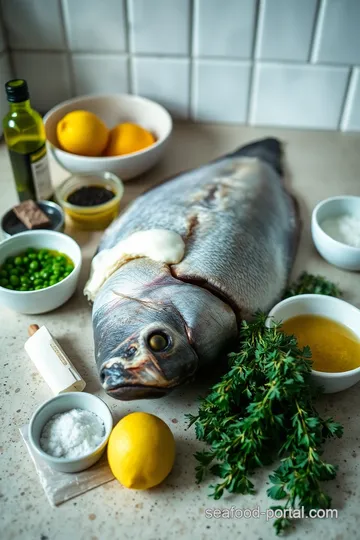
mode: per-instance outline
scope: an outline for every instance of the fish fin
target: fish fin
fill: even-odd
[[[283,151],[282,144],[277,138],[266,138],[251,143],[245,146],[239,148],[229,155],[232,157],[255,157],[269,164],[277,172],[282,176],[284,175],[283,160]]]

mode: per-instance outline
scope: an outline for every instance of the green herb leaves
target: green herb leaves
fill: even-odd
[[[309,274],[307,272],[303,272],[300,276],[297,281],[292,284],[285,292],[284,298],[302,294],[319,294],[331,296],[338,297],[342,296],[340,289],[333,283],[329,281],[325,278],[321,276]]]
[[[225,490],[236,493],[254,493],[254,486],[250,478],[254,471],[280,457],[280,464],[270,477],[272,485],[267,492],[272,499],[285,502],[281,508],[304,507],[305,512],[312,509],[329,507],[331,500],[322,489],[320,482],[334,478],[336,473],[335,467],[325,462],[321,456],[323,441],[329,437],[341,437],[343,428],[330,418],[322,419],[313,405],[313,391],[310,386],[311,356],[309,348],[299,349],[295,337],[286,335],[277,327],[265,328],[266,315],[259,313],[251,323],[243,322],[241,332],[240,352],[229,354],[229,370],[218,383],[213,386],[208,396],[201,400],[198,416],[188,415],[190,425],[195,424],[196,437],[209,445],[209,449],[197,453],[196,479],[200,483],[208,472],[220,478],[220,482],[211,486],[213,498],[219,499]],[[274,523],[276,532],[280,533],[290,525],[289,519],[279,518]],[[293,287],[308,288],[307,283]]]

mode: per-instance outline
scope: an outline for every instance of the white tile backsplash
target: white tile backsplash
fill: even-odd
[[[2,8],[9,44],[12,49],[61,50],[65,48],[65,42],[60,7],[60,0],[2,0]]]
[[[0,0],[0,67],[7,65],[3,52],[8,50],[14,75],[28,79],[33,105],[43,113],[61,100],[77,95],[98,93],[131,92],[146,96],[160,102],[177,118],[206,122],[250,123],[300,128],[360,130],[360,0]]]
[[[290,60],[306,62],[309,56],[315,18],[317,7],[317,0],[263,0],[260,4],[259,22],[258,27],[256,53],[256,57],[262,60]]]
[[[349,90],[344,110],[343,118],[341,124],[341,129],[344,131],[360,131],[360,67],[353,68],[353,70],[349,86]]]
[[[131,45],[132,51],[136,53],[173,55],[185,55],[189,54],[190,27],[189,23],[190,19],[190,0],[129,0],[129,18],[131,33]]]
[[[319,129],[337,129],[339,124],[341,108],[343,103],[347,86],[349,71],[347,67],[309,66],[265,63],[255,66],[252,108],[250,119],[251,124],[260,125],[272,125]]]
[[[34,108],[41,112],[45,112],[60,102],[71,97],[70,79],[67,60],[65,53],[24,52],[14,52],[12,54],[15,76],[27,80],[29,88],[31,102]]]
[[[74,54],[72,57],[74,78],[76,94],[78,95],[100,93],[127,93],[129,90],[128,73],[128,60],[126,56],[117,55],[93,54]]]
[[[3,52],[7,47],[7,41],[4,34],[4,27],[2,22],[2,18],[0,16],[0,52]]]
[[[0,119],[4,118],[8,111],[9,107],[6,97],[4,85],[12,78],[12,74],[9,59],[9,55],[6,51],[0,54]],[[2,122],[0,122],[0,136],[3,132]]]
[[[321,62],[345,64],[356,64],[360,63],[360,0],[322,0],[318,26],[316,36],[313,57],[314,62]]]
[[[113,51],[124,52],[126,49],[126,30],[124,0],[63,0],[65,25],[66,25],[69,47],[75,51]]]
[[[194,62],[193,81],[192,118],[198,121],[211,122],[246,123],[250,78],[251,66],[250,62],[225,61],[211,60],[198,60]],[[213,98],[217,95],[217,99]]]
[[[226,0],[226,3],[222,0],[194,0],[194,6],[193,47],[195,56],[208,57],[241,58],[247,59],[251,57],[252,51],[255,27],[255,15],[257,2],[254,0]]]
[[[155,58],[134,58],[132,69],[134,79],[133,82],[133,89],[135,94],[139,94],[159,102],[163,105],[177,118],[187,118],[189,113],[189,90],[190,64],[189,60],[175,58],[171,59]]]

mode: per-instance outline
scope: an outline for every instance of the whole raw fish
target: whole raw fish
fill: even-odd
[[[296,204],[283,185],[282,153],[280,142],[274,139],[265,139],[246,146],[209,164],[181,174],[142,195],[106,231],[99,247],[97,273],[102,272],[103,255],[112,257],[111,270],[101,278],[94,300],[93,323],[96,360],[102,384],[107,393],[115,398],[125,400],[162,396],[181,384],[192,380],[199,366],[218,362],[237,336],[241,320],[248,318],[258,309],[267,310],[279,299],[287,283],[298,241],[299,223]],[[131,246],[140,231],[148,231],[149,238],[170,231],[185,247],[173,264],[151,256],[127,255],[120,263],[117,259],[120,246]]]

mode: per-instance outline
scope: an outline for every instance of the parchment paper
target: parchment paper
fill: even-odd
[[[46,464],[41,458],[34,454],[33,450],[29,442],[28,433],[28,424],[24,424],[19,430],[22,437],[33,462],[41,484],[49,501],[52,506],[57,506],[85,492],[114,479],[107,461],[106,452],[97,463],[87,470],[76,473],[64,473],[56,471]]]

